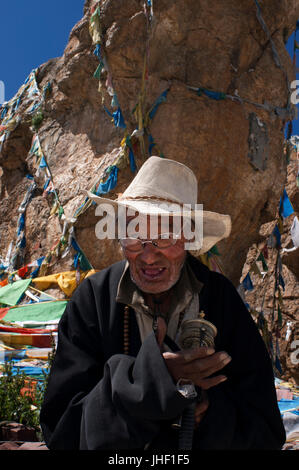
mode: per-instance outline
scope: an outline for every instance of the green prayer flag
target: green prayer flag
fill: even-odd
[[[31,321],[38,322],[46,322],[55,320],[59,321],[63,313],[68,302],[67,300],[58,301],[40,302],[29,304],[24,305],[10,309],[4,318],[4,321],[11,322],[27,322]]]
[[[267,272],[268,270],[268,266],[265,260],[263,253],[261,252],[258,258],[257,257],[257,261],[261,261],[262,262],[263,270]]]
[[[220,254],[218,250],[217,245],[215,245],[208,251],[211,253],[215,255],[220,256]]]
[[[84,252],[80,252],[79,259],[79,263],[81,270],[85,271],[89,271],[89,270],[93,269],[90,263],[86,257],[83,253]]]
[[[102,70],[104,68],[104,64],[101,62],[98,66],[94,74],[94,77],[98,79],[100,79]]]
[[[0,289],[0,304],[11,306],[15,306],[18,302],[24,293],[26,291],[32,280],[31,277],[30,279],[20,280],[7,285],[1,288]]]

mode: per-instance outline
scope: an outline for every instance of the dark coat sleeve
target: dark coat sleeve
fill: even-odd
[[[153,333],[149,335],[143,343],[136,358],[122,354],[114,354],[105,361],[103,349],[103,340],[98,317],[98,307],[94,298],[91,286],[87,280],[78,289],[68,305],[59,325],[58,347],[51,370],[47,389],[40,416],[40,420],[45,442],[50,449],[116,449],[143,448],[159,431],[161,421],[175,418],[190,402],[178,392],[168,372]]]
[[[209,314],[209,319],[217,325],[216,349],[226,351],[232,358],[231,362],[219,373],[227,374],[228,380],[208,390],[210,405],[206,414],[195,435],[195,447],[201,449],[280,449],[285,441],[285,432],[277,402],[272,365],[270,357],[263,340],[251,316],[238,293],[230,281],[218,273],[211,273],[211,280],[210,287],[203,298],[203,304],[210,305]]]

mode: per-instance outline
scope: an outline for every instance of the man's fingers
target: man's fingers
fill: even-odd
[[[183,367],[184,367],[185,374],[187,377],[191,376],[195,379],[203,379],[208,377],[219,371],[225,367],[231,360],[230,356],[224,352],[220,352],[204,358],[193,361],[189,363],[185,363]]]
[[[218,375],[220,376],[217,376],[200,380],[197,384],[199,386],[204,390],[208,390],[208,389],[217,385],[227,380],[227,377],[222,375]]]
[[[227,353],[223,351],[215,353],[213,348],[197,348],[197,350],[181,351],[174,353],[164,352],[163,356],[166,363],[167,367],[175,382],[182,378],[189,380],[203,389],[206,390],[226,380],[226,376],[217,376],[213,377],[213,375],[220,371],[231,361],[231,357]],[[187,362],[186,359],[186,353],[187,355]]]
[[[185,362],[191,362],[197,359],[206,357],[211,355],[215,353],[214,349],[210,347],[199,347],[197,348],[185,350],[182,351],[182,356]]]

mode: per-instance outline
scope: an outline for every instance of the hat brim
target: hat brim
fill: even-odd
[[[114,200],[95,195],[89,191],[84,191],[85,194],[92,200],[98,204],[111,204],[116,210],[119,206],[128,208],[135,212],[146,215],[158,215],[165,216],[188,215],[194,220],[199,212],[201,213],[203,226],[202,227],[201,247],[194,249],[187,250],[196,256],[207,252],[221,240],[228,237],[231,231],[231,218],[229,215],[221,214],[209,211],[199,210],[194,209],[188,210],[183,210],[179,204],[150,200],[152,201],[139,199],[137,200]]]

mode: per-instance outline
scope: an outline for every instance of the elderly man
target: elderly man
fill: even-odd
[[[119,240],[125,259],[112,265],[83,281],[74,293],[59,324],[58,345],[41,414],[41,425],[46,443],[50,449],[150,449],[280,449],[285,441],[285,433],[277,404],[271,362],[262,339],[241,298],[229,280],[219,273],[211,271],[192,255],[206,252],[216,243],[230,234],[230,217],[225,215],[202,211],[197,206],[197,181],[192,171],[180,162],[152,156],[146,161],[121,197],[112,201],[88,193],[99,205],[106,203],[125,210],[124,227],[120,227]],[[182,345],[182,333],[187,322],[202,317],[206,322],[207,330],[213,333],[213,342],[200,342],[187,348]],[[188,213],[192,220],[192,232],[185,230]]]

